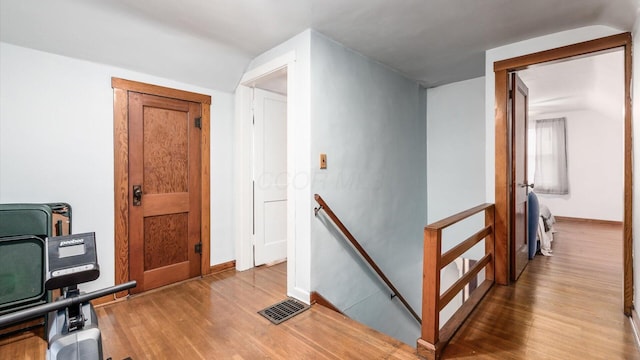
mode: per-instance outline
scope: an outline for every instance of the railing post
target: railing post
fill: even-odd
[[[436,359],[440,350],[438,347],[439,337],[439,318],[440,278],[441,240],[442,234],[441,230],[437,230],[425,228],[424,235],[423,278],[422,326],[421,333],[421,339],[418,340],[418,354],[428,359]]]
[[[485,226],[491,226],[491,232],[485,239],[485,254],[491,254],[491,261],[487,265],[485,269],[485,277],[487,280],[494,281],[495,277],[495,216],[495,205],[485,209]]]

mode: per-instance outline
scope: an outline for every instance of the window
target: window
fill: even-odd
[[[569,193],[567,166],[566,135],[566,118],[562,118],[548,119],[536,121],[536,162],[534,180],[535,189],[536,193],[543,194],[553,194],[564,195]]]

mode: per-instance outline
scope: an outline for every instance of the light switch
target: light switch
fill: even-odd
[[[320,169],[326,169],[327,167],[327,161],[326,154],[320,154]]]

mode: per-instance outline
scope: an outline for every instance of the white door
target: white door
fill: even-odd
[[[287,222],[287,129],[286,96],[259,89],[254,89],[254,213],[254,266],[275,262],[286,258]]]

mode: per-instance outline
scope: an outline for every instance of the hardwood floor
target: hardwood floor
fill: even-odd
[[[318,305],[278,325],[274,325],[256,312],[284,299],[286,292],[286,263],[238,273],[231,271],[181,283],[132,297],[126,301],[96,308],[103,339],[104,356],[119,359],[130,357],[134,359],[311,359],[416,359],[415,349],[326,308]],[[0,359],[43,359],[47,343],[33,335],[11,342],[0,343]]]
[[[630,322],[623,313],[622,268],[622,227],[618,225],[596,224],[581,222],[559,222],[554,226],[558,232],[552,245],[553,257],[536,256],[529,264],[515,285],[494,287],[454,337],[443,353],[443,358],[458,359],[640,359]]]
[[[274,325],[259,315],[258,311],[285,298],[286,268],[285,263],[239,273],[231,271],[181,283],[135,296],[126,301],[97,308],[103,339],[105,358],[162,359],[416,359],[415,349],[321,306],[315,305],[309,310],[279,325]],[[537,256],[528,265],[516,285],[494,287],[444,350],[442,359],[640,359],[629,320],[622,314],[622,256],[621,227],[615,225],[568,222],[555,224],[558,232],[552,245],[554,257]],[[46,343],[34,333],[26,333],[16,337],[0,339],[0,359],[45,359]]]

